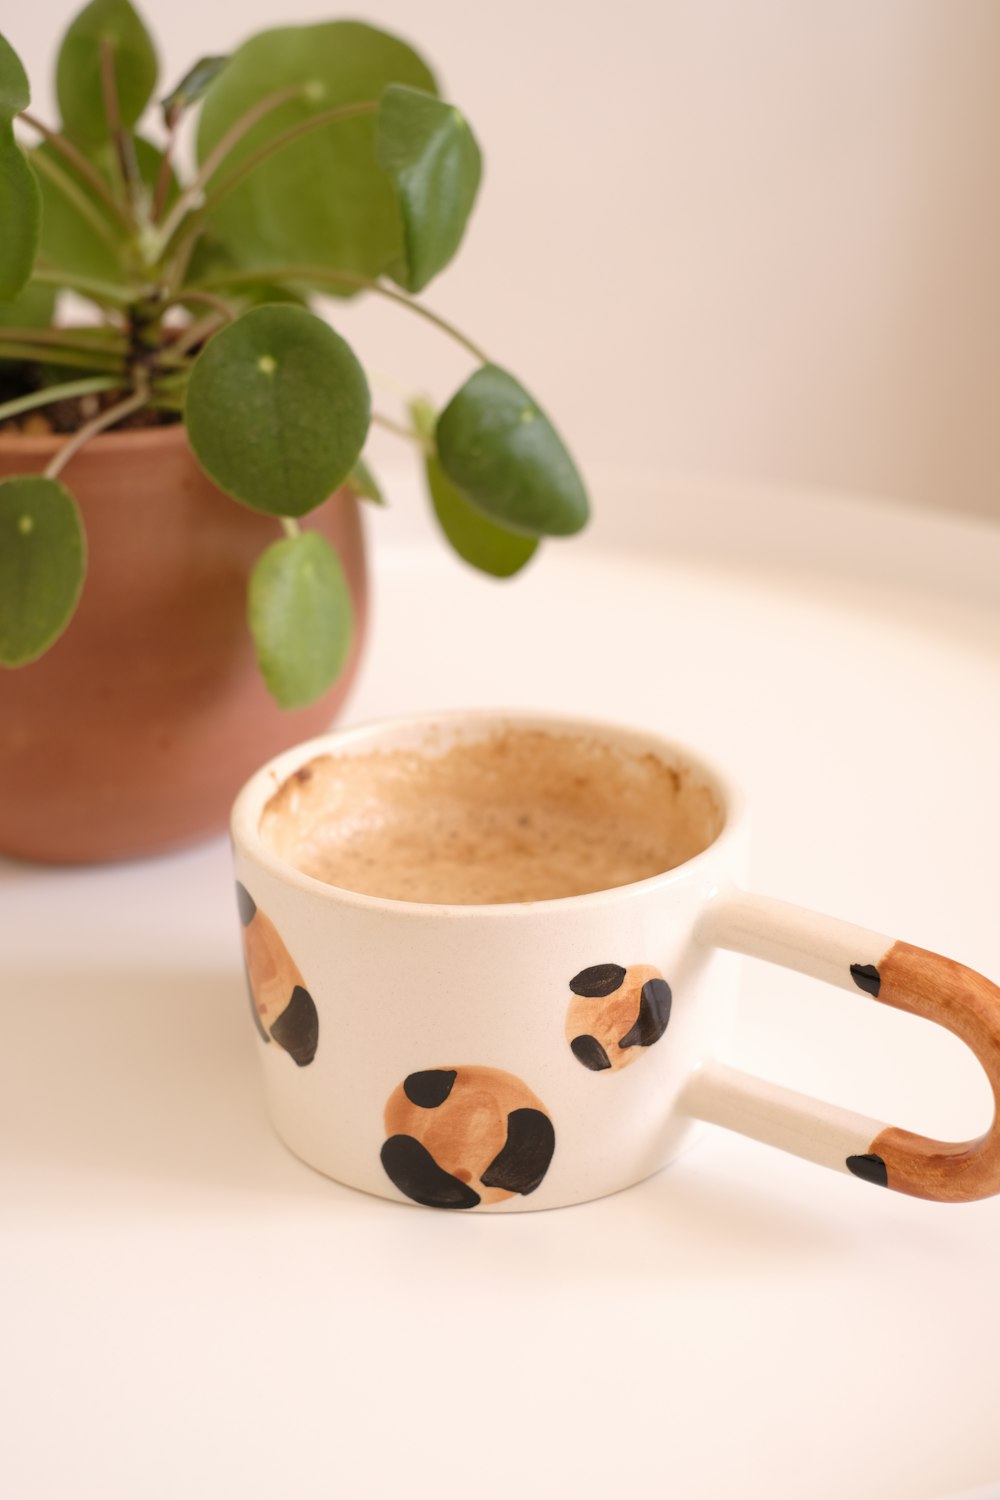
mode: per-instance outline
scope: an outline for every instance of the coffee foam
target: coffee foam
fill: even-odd
[[[268,801],[259,822],[262,840],[283,860],[320,881],[361,893],[399,900],[468,905],[546,900],[613,888],[669,870],[700,852],[716,838],[725,819],[717,797],[693,772],[653,755],[580,734],[521,728],[498,730],[482,738],[412,748],[372,749],[315,757],[286,780]]]

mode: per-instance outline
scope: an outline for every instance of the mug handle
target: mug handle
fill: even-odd
[[[936,1022],[956,1034],[972,1049],[987,1074],[994,1096],[994,1119],[988,1131],[977,1139],[960,1143],[945,1143],[883,1123],[768,1082],[710,1059],[692,1075],[680,1102],[685,1112],[819,1163],[909,1195],[942,1202],[972,1201],[1000,1192],[1000,986],[949,958],[783,902],[733,889],[720,894],[705,908],[695,931],[702,942],[774,962]]]

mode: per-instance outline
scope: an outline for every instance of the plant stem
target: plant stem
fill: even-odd
[[[100,174],[75,145],[60,133],[51,129],[29,112],[23,110],[18,118],[39,134],[74,167],[95,193],[113,213],[124,229],[131,231],[133,227],[128,215]]]
[[[0,327],[0,359],[35,362],[44,362],[61,367],[76,368],[109,374],[119,372],[123,380],[127,374],[123,357],[116,357],[113,351],[103,352],[97,349],[85,351],[81,349],[45,346],[34,343],[22,343],[4,338]]]
[[[301,533],[301,529],[297,520],[291,517],[282,516],[278,518],[284,530],[287,537],[292,538],[298,537]]]
[[[432,443],[414,428],[405,425],[374,411],[371,416],[372,423],[417,446],[426,454],[433,455],[435,450]]]
[[[238,165],[231,174],[206,196],[202,211],[207,213],[264,160],[277,153],[296,140],[325,126],[346,119],[376,112],[379,106],[377,101],[361,101],[321,112],[288,128],[258,149]]]
[[[181,414],[184,412],[185,404],[184,394],[160,390],[154,386],[150,398],[150,406],[158,410],[169,411]]]
[[[170,185],[172,156],[175,147],[179,120],[174,122],[169,127],[153,195],[151,210],[152,223],[158,224],[163,214]]]
[[[39,283],[72,290],[99,303],[106,302],[116,307],[127,308],[139,300],[142,294],[139,289],[132,287],[121,287],[70,272],[63,272],[51,266],[36,263],[32,273],[32,280]]]
[[[144,377],[140,377],[135,390],[127,397],[100,413],[71,436],[55,455],[44,471],[45,477],[54,479],[58,476],[74,456],[93,438],[147,403],[150,395],[148,383]]]
[[[38,391],[0,405],[0,423],[34,409],[63,400],[112,389],[120,385],[121,381],[108,377],[91,377]]]
[[[207,315],[204,319],[194,322],[186,328],[179,338],[166,347],[157,362],[160,367],[169,368],[182,360],[189,351],[221,328],[232,317],[228,312],[223,316],[218,313]]]
[[[298,84],[278,91],[262,99],[242,116],[226,131],[206,158],[195,178],[178,198],[159,231],[159,243],[161,250],[167,245],[191,208],[196,204],[206,183],[243,137],[266,115],[304,94],[304,85]]]
[[[59,346],[83,351],[124,355],[127,347],[124,338],[114,330],[99,327],[72,329],[48,328],[24,328],[0,325],[0,340],[9,340],[22,344],[30,343],[42,346]],[[44,348],[40,348],[39,353],[45,353]]]
[[[164,304],[164,308],[185,305],[189,303],[203,304],[212,307],[228,320],[233,320],[237,315],[237,310],[234,306],[223,299],[209,292],[192,289],[186,289],[169,298]]]
[[[370,281],[365,278],[351,278],[358,285],[407,308],[414,313],[431,323],[467,350],[482,364],[491,364],[489,356],[477,345],[452,324],[423,305],[401,293],[377,281]]]
[[[113,151],[122,189],[128,205],[132,228],[136,225],[139,192],[141,187],[134,145],[122,122],[115,72],[115,59],[113,43],[105,36],[101,41],[100,62],[101,85],[105,114],[112,141]]]
[[[153,370],[150,400],[152,406],[183,412],[186,402],[186,396],[189,371],[183,368],[173,370]]]
[[[433,324],[461,345],[484,365],[491,362],[488,355],[454,326],[421,304],[378,281],[351,273],[311,266],[293,267],[265,268],[257,271],[237,272],[207,278],[200,286],[221,289],[266,280],[272,283],[293,281],[317,284],[345,285],[367,290],[400,304]]]
[[[167,270],[164,282],[168,296],[175,296],[181,287],[193,252],[201,233],[201,228],[199,225],[179,243],[173,263]]]
[[[32,159],[32,165],[44,175],[87,222],[104,243],[111,249],[116,258],[120,263],[122,245],[120,237],[87,195],[55,161],[36,152]]]

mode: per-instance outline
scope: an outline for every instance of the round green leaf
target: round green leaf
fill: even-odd
[[[0,255],[0,301],[10,301],[17,296],[30,278],[39,239],[41,204],[38,182],[14,136],[13,128],[8,121],[0,119]]]
[[[447,540],[462,559],[479,570],[497,578],[510,577],[522,569],[537,550],[538,540],[503,528],[489,519],[466,500],[447,477],[435,452],[425,454],[425,475],[435,515]],[[410,413],[417,432],[429,443],[433,443],[435,420],[433,409],[423,399],[410,403]]]
[[[316,700],[331,686],[345,664],[350,648],[352,629],[352,605],[342,565],[326,539],[316,532],[306,531],[271,545],[256,564],[249,582],[248,620],[262,674],[272,696],[283,709],[302,707]]]
[[[496,578],[507,578],[519,572],[533,556],[539,544],[538,538],[511,531],[498,525],[469,503],[448,479],[436,457],[429,455],[425,458],[425,470],[428,487],[436,517],[448,541],[459,556],[473,567]]]
[[[212,339],[196,360],[187,390],[186,421],[190,443],[203,469],[221,489],[250,507],[276,515],[299,516],[321,503],[345,480],[359,457],[368,431],[370,400],[365,374],[348,344],[308,310],[289,305],[268,305],[250,310]]]
[[[0,481],[0,663],[9,667],[23,666],[39,657],[65,629],[76,607],[86,571],[85,539],[81,519],[74,499],[61,483],[34,474]]]
[[[126,128],[133,126],[142,114],[155,88],[158,70],[155,48],[142,22],[129,0],[92,0],[68,27],[57,58],[56,90],[65,130],[78,144],[94,148],[108,140],[110,134],[102,84],[102,50],[107,43],[112,50],[115,82],[121,121]]]
[[[512,375],[493,365],[485,365],[475,372],[442,412],[436,427],[437,450],[446,475],[471,504],[502,526],[530,536],[567,535],[583,529],[589,517],[589,504],[584,486],[567,448],[545,414]]]
[[[481,179],[481,154],[471,130],[459,110],[425,92],[403,85],[389,85],[382,98],[377,121],[376,151],[379,162],[395,183],[403,222],[405,252],[400,262],[389,270],[394,279],[410,292],[419,292],[452,258],[460,245]]]
[[[374,117],[363,116],[330,123],[304,136],[261,163],[208,213],[211,230],[229,245],[239,266],[268,268],[284,264],[313,265],[374,278],[403,251],[399,210],[392,186],[374,158]],[[223,73],[212,84],[203,102],[198,133],[198,156],[202,162],[234,123],[267,96],[301,84],[301,95],[267,114],[226,158],[209,185],[223,181],[239,163],[290,127],[343,104],[379,100],[388,83],[401,82],[434,94],[434,78],[418,55],[399,39],[359,22],[342,21],[271,30],[253,37],[234,53]]]
[[[23,66],[18,56],[4,36],[0,33],[0,118],[10,122],[14,115],[27,108],[30,102],[30,85]]]

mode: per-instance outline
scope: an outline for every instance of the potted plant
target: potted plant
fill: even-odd
[[[355,668],[364,604],[364,569],[357,498],[381,499],[362,455],[371,424],[382,420],[416,443],[442,533],[467,562],[499,578],[517,573],[544,537],[574,534],[587,522],[588,500],[572,460],[548,418],[518,381],[417,297],[457,252],[480,183],[480,150],[463,114],[440,98],[430,69],[404,41],[347,20],[254,35],[227,57],[202,58],[160,101],[157,143],[143,124],[158,85],[155,48],[129,0],[93,0],[69,26],[57,58],[58,130],[31,112],[28,79],[11,45],[0,36],[0,850],[39,858],[86,861],[165,848],[221,826],[232,791],[263,757],[330,722]],[[462,343],[477,367],[440,413],[415,400],[403,425],[372,411],[367,376],[350,345],[309,308],[314,295],[385,297]],[[53,318],[63,291],[93,309],[88,323]],[[180,171],[178,135],[196,110],[194,166]]]

